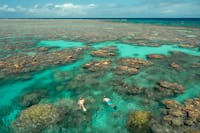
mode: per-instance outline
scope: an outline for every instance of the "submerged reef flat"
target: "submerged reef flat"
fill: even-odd
[[[93,50],[91,54],[92,56],[101,57],[112,57],[117,55],[117,51],[116,53],[117,49],[117,48],[113,46],[107,46],[109,47],[104,47],[94,51]]]
[[[196,98],[192,99],[186,99],[188,100],[184,101],[184,104],[180,104],[179,102],[172,100],[164,100],[163,103],[165,105],[164,109],[162,109],[163,114],[162,119],[158,121],[156,120],[152,120],[152,124],[153,124],[152,128],[153,132],[158,133],[177,132],[186,133],[195,132],[193,133],[199,132],[200,116],[200,110],[199,106],[200,104],[200,100],[199,98]]]
[[[62,115],[66,114],[65,113],[60,111],[58,108],[53,106],[54,105],[46,104],[39,104],[41,105],[36,105],[32,106],[29,108],[21,112],[21,113],[18,119],[15,120],[11,125],[11,130],[13,130],[13,132],[23,133],[26,132],[32,132],[34,133],[41,132],[41,130],[48,126],[53,125],[51,124],[55,124],[58,122],[62,119]]]
[[[7,19],[3,20],[1,18],[0,23],[0,28],[1,44],[10,43],[10,45],[1,45],[1,49],[3,47],[8,50],[15,49],[18,47],[23,48],[24,43],[29,44],[33,43],[29,39],[37,41],[37,39],[50,40],[48,39],[55,40],[77,40],[90,43],[100,42],[107,41],[115,40],[119,40],[124,43],[135,43],[139,45],[145,45],[158,46],[164,44],[172,44],[170,43],[178,44],[183,47],[198,47],[200,35],[200,32],[198,28],[182,27],[177,27],[163,26],[143,24],[125,23],[107,21],[91,20],[55,20],[51,19],[47,20],[43,20],[33,19],[35,20],[27,19],[29,20],[24,19],[8,20]],[[19,43],[24,40],[23,44]],[[19,39],[15,38],[19,36]],[[18,44],[16,48],[16,44]]]
[[[13,20],[1,19],[0,24],[0,118],[0,132],[7,133],[96,133],[200,133],[200,127],[200,32],[199,28],[194,28],[190,27],[146,24],[138,23],[115,22],[102,20],[70,20],[61,19],[57,20],[51,19],[11,19]],[[80,98],[84,98],[86,111],[83,111],[77,103]],[[103,103],[104,96],[110,98],[112,104]]]
[[[62,50],[47,52],[49,51],[41,52],[37,52],[37,54],[29,56],[30,55],[24,54],[15,54],[3,59],[0,61],[0,65],[1,71],[0,76],[2,79],[7,77],[4,75],[9,75],[11,76],[20,74],[25,73],[31,72],[38,71],[45,69],[46,67],[60,65],[70,63],[80,58],[83,52],[83,49],[64,49],[66,50]]]

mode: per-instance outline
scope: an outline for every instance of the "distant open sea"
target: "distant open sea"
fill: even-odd
[[[18,19],[80,19],[99,20],[114,21],[118,22],[131,23],[154,24],[158,25],[173,26],[180,26],[189,27],[200,28],[200,18],[15,18]],[[0,19],[4,19],[5,18],[0,18]]]
[[[106,20],[117,21],[128,23],[135,23],[152,24],[160,25],[171,26],[184,26],[189,27],[200,28],[200,18],[114,18],[116,19],[111,18],[109,19],[104,19]]]

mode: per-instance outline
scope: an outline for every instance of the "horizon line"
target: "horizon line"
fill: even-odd
[[[2,17],[2,18],[0,16],[0,19],[196,19],[200,19],[200,17],[165,17],[167,18],[163,17],[109,17],[111,18],[107,17],[103,18],[105,17],[95,17],[97,18],[93,17],[82,17],[84,18],[80,17],[65,17],[67,18],[63,17],[20,17],[22,18],[18,17],[20,18],[14,17],[10,17],[6,18]]]

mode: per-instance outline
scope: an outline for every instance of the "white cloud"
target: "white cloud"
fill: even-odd
[[[5,12],[15,12],[17,10],[14,8],[12,8],[7,5],[3,5],[1,6],[0,7],[0,11]]]
[[[199,13],[198,13],[200,10],[199,5],[196,5],[192,3],[183,3],[180,2],[176,3],[168,3],[167,7],[166,4],[163,4],[161,7],[157,9],[160,14],[172,16],[173,18],[173,16],[177,16],[178,15],[180,17],[187,17],[188,15],[190,16],[199,15]]]
[[[78,17],[200,17],[200,11],[199,4],[190,2],[186,2],[178,0],[165,1],[163,0],[154,0],[158,2],[153,2],[150,0],[149,1],[145,0],[140,0],[142,1],[130,4],[109,3],[96,5],[92,3],[88,4],[79,4],[69,3],[57,4],[49,3],[41,5],[42,4],[37,4],[30,7],[29,8],[20,6],[12,7],[11,7],[7,5],[0,5],[0,15],[2,15],[6,16],[6,13],[13,14],[15,13],[24,17]]]
[[[91,8],[96,8],[98,6],[95,4],[89,4],[88,7]]]
[[[15,9],[16,11],[20,12],[24,12],[28,9],[22,7],[18,5]]]
[[[162,11],[162,13],[169,14],[176,12],[175,11],[171,9],[167,9],[167,10]]]
[[[82,7],[79,5],[75,5],[71,3],[64,3],[66,4],[56,5],[53,7],[64,10],[67,9],[65,10],[72,9],[78,9]]]
[[[0,12],[23,12],[24,14],[39,17],[74,17],[78,16],[85,15],[93,9],[97,7],[97,5],[95,4],[79,5],[71,3],[57,4],[47,3],[49,4],[41,5],[37,4],[29,8],[25,8],[25,7],[18,6],[14,8],[12,7],[7,6],[9,5],[4,5],[0,6]]]

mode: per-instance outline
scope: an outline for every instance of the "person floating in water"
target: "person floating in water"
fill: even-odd
[[[78,101],[78,104],[83,111],[86,112],[88,110],[86,109],[84,103],[85,105],[85,99],[81,97]]]
[[[104,102],[109,106],[116,110],[117,108],[117,106],[112,103],[111,99],[105,96],[104,95],[103,102]]]

